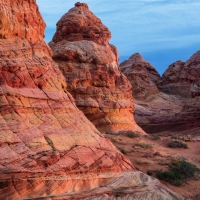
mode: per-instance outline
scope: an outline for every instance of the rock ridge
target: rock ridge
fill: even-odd
[[[146,61],[144,61],[141,55],[137,53],[132,55],[128,60],[121,63],[120,68],[130,81],[132,85],[133,95],[135,98],[135,105],[136,109],[134,114],[136,122],[148,133],[177,134],[181,134],[185,135],[193,133],[194,134],[200,134],[200,127],[199,123],[200,117],[200,100],[199,96],[200,86],[199,60],[200,55],[200,51],[197,51],[187,62],[180,61],[180,60],[170,65],[161,78],[157,74],[155,68]]]
[[[58,64],[66,79],[67,86],[67,90],[72,94],[79,109],[81,109],[90,121],[102,132],[111,132],[115,133],[126,130],[132,130],[144,133],[144,132],[135,122],[132,114],[134,110],[134,106],[131,89],[131,84],[119,69],[118,62],[118,52],[116,47],[109,44],[111,34],[107,27],[98,18],[83,4],[78,3],[64,15],[61,18],[58,22],[56,32],[52,40],[49,44],[52,49],[54,61]]]
[[[120,65],[121,70],[131,83],[132,85],[132,93],[134,98],[139,99],[143,99],[149,96],[149,95],[158,93],[159,91],[157,87],[157,84],[160,80],[160,76],[154,67],[148,62],[144,60],[142,56],[138,53],[134,53],[128,60],[123,61]]]
[[[94,198],[99,197],[92,189],[100,190],[103,185],[106,189],[104,196],[107,190],[113,191],[117,188],[123,187],[123,182],[129,183],[129,187],[135,184],[141,186],[144,190],[148,188],[158,197],[167,198],[182,199],[181,197],[143,173],[136,171],[128,159],[117,150],[110,141],[103,136],[76,106],[73,98],[70,93],[66,90],[67,86],[62,73],[51,57],[51,51],[43,40],[44,30],[45,25],[37,7],[35,0],[18,0],[14,1],[8,0],[0,0],[0,5],[1,27],[0,31],[3,37],[0,38],[0,156],[0,199],[12,200],[29,199],[65,199],[65,195],[69,195],[78,192],[81,200],[80,194],[84,195],[84,191],[90,191]],[[134,177],[130,183],[125,172],[133,173]],[[142,191],[139,196],[143,198],[146,194]],[[157,187],[162,187],[162,191],[156,191]]]

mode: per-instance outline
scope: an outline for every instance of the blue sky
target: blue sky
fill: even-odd
[[[118,48],[120,55],[120,62],[125,59],[129,58],[132,54],[138,52],[148,61],[152,63],[161,75],[171,63],[180,60],[186,61],[194,53],[198,50],[200,50],[200,0],[117,0],[113,1],[109,0],[85,0],[92,12],[101,19],[104,24],[109,28],[112,33],[112,39],[109,41]],[[77,1],[69,0],[37,0],[40,11],[47,25],[45,42],[49,42],[55,32],[56,24],[60,17],[73,7]]]

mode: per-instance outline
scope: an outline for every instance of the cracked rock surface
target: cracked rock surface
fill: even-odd
[[[91,191],[93,197],[97,196],[96,190],[103,188],[110,191],[115,191],[119,187],[127,186],[131,185],[137,189],[136,184],[144,189],[152,187],[151,191],[156,193],[161,194],[162,199],[183,199],[150,177],[141,173],[136,171],[131,165],[129,160],[124,157],[112,144],[109,140],[104,137],[76,106],[74,100],[71,95],[67,92],[65,80],[59,68],[51,58],[51,52],[47,45],[44,43],[43,38],[45,25],[39,13],[35,0],[18,0],[14,1],[8,0],[0,0],[0,14],[1,18],[0,41],[0,199],[9,200],[36,199],[68,199],[64,197],[76,193],[84,196],[84,191]],[[132,173],[134,177],[132,182],[128,180]],[[155,191],[158,187],[162,188],[162,191]],[[124,177],[125,181],[120,181]],[[109,188],[109,184],[114,185]],[[128,173],[125,177],[124,173]]]
[[[186,98],[200,96],[200,51],[198,51],[189,58],[186,62],[178,61],[174,63],[171,64],[162,76],[162,78],[158,85],[159,89],[165,93],[179,95]]]
[[[132,85],[133,95],[135,99],[135,105],[136,109],[134,114],[136,122],[148,133],[181,134],[185,135],[188,134],[200,134],[200,99],[199,95],[200,87],[200,77],[199,70],[200,52],[196,52],[186,63],[178,61],[169,66],[161,78],[155,68],[149,63],[143,59],[141,55],[137,53],[132,55],[129,59],[120,64],[120,68],[130,81]]]
[[[123,73],[128,79],[131,83],[132,85],[132,89],[133,97],[136,99],[144,99],[148,97],[150,95],[158,93],[159,91],[156,84],[157,84],[160,79],[160,76],[156,70],[149,62],[145,61],[139,53],[135,53],[127,60],[126,60],[119,65],[120,69]]]
[[[118,52],[115,46],[109,44],[111,34],[107,27],[102,24],[101,20],[94,15],[89,9],[87,5],[83,3],[77,3],[74,8],[70,9],[58,22],[56,32],[52,40],[49,44],[53,51],[53,59],[59,66],[65,77],[67,85],[67,90],[71,93],[75,100],[77,107],[84,112],[87,117],[100,131],[107,132],[118,132],[124,130],[131,130],[143,132],[143,130],[136,124],[132,114],[134,110],[134,102],[132,97],[131,84],[119,69],[118,62]]]

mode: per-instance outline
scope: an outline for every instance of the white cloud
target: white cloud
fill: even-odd
[[[85,0],[94,14],[96,14],[111,31],[113,36],[111,42],[117,46],[122,55],[129,55],[136,51],[147,51],[158,50],[161,48],[172,48],[185,46],[194,43],[200,39],[198,32],[199,32],[200,23],[199,19],[200,1],[198,0],[137,0],[133,1],[127,0],[116,0],[118,1],[103,0],[99,1],[95,0]],[[48,28],[46,33],[48,36],[48,29],[55,29],[56,23],[60,18],[64,14],[71,8],[73,7],[76,1],[57,0],[56,2],[53,0],[37,0],[41,12],[44,18]]]

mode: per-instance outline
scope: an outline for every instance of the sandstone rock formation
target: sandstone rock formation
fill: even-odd
[[[139,53],[135,53],[127,60],[121,63],[120,66],[121,71],[124,73],[131,83],[132,85],[133,97],[137,99],[144,99],[150,95],[158,93],[159,91],[156,85],[160,79],[160,75],[158,73],[155,69],[149,62],[145,61]]]
[[[199,125],[200,117],[200,100],[199,96],[194,99],[183,99],[178,96],[174,95],[170,95],[160,92],[158,94],[150,96],[143,100],[136,100],[135,102],[136,106],[135,117],[136,122],[148,133],[157,133],[176,134],[187,134],[194,135],[200,133],[200,123]]]
[[[138,178],[134,178],[131,185],[140,185],[145,191],[145,188],[152,188],[152,193],[158,195],[159,200],[161,195],[163,199],[170,197],[174,199],[182,199],[180,197],[160,184],[148,176],[134,170],[129,161],[114,147],[110,141],[103,137],[76,106],[72,97],[67,91],[64,77],[58,67],[51,58],[51,52],[47,45],[44,43],[43,38],[45,25],[39,13],[35,0],[0,0],[0,14],[1,18],[0,39],[0,199],[13,200],[24,199],[64,199],[64,194],[69,195],[73,192],[89,190],[103,186],[108,186],[108,189],[115,191],[116,187],[120,186],[120,179],[124,177],[128,181],[127,177],[123,173],[132,173]],[[146,192],[141,192],[140,197],[145,196]],[[155,188],[162,188],[164,189],[157,192]],[[113,182],[112,188],[109,186]],[[117,184],[113,184],[118,180]]]
[[[130,81],[133,89],[133,95],[135,98],[135,105],[136,109],[134,114],[136,122],[148,133],[176,133],[191,134],[200,132],[200,96],[193,99],[190,98],[190,93],[193,97],[198,96],[200,89],[200,80],[199,82],[200,75],[198,70],[199,68],[199,52],[197,52],[185,63],[181,61],[178,61],[169,66],[169,67],[164,74],[161,79],[153,66],[143,60],[139,54],[133,54],[128,61],[121,62],[120,68]],[[185,76],[188,79],[181,79]]]
[[[53,51],[53,58],[57,63],[65,76],[67,84],[67,90],[72,94],[79,109],[81,109],[90,121],[102,132],[117,132],[127,130],[134,130],[143,132],[136,124],[133,118],[134,104],[131,92],[131,84],[127,79],[120,71],[118,65],[118,52],[115,46],[108,43],[109,39],[111,38],[111,34],[107,27],[103,25],[100,19],[98,18],[89,10],[87,5],[83,3],[76,3],[74,8],[73,8],[61,18],[57,24],[57,30],[50,45]]]
[[[162,81],[158,85],[161,91],[166,92],[164,93],[179,95],[187,98],[191,96],[194,97],[196,96],[200,96],[200,50],[193,55],[191,57],[188,61],[184,62],[180,61],[178,61],[170,65],[168,69],[165,72],[162,77]]]
[[[106,181],[96,175],[97,172],[108,173],[107,177],[111,176],[113,172],[127,171],[132,169],[129,162],[113,146],[107,139],[105,139],[87,119],[82,112],[78,110],[72,97],[66,90],[65,80],[61,72],[58,67],[51,58],[51,51],[43,40],[45,24],[42,19],[38,11],[35,1],[19,0],[21,1],[0,1],[1,8],[0,9],[2,27],[0,31],[1,36],[0,43],[0,100],[1,104],[0,109],[0,151],[1,155],[0,162],[0,199],[16,199],[24,197],[28,197],[41,196],[51,194],[59,194],[64,192],[78,190],[84,187],[94,187],[100,183]],[[88,171],[90,171],[91,175],[95,173],[94,181],[89,179]],[[83,181],[80,175],[82,172],[88,180]],[[76,174],[76,177],[72,178],[72,174]]]

